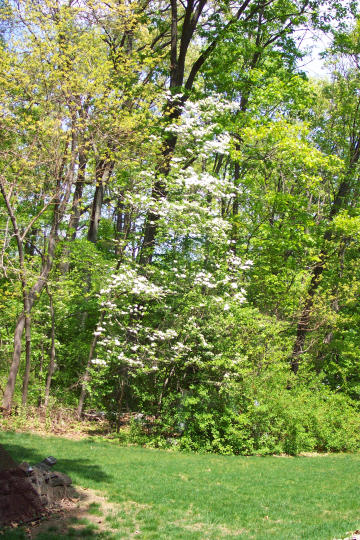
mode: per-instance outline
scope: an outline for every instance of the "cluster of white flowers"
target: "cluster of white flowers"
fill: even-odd
[[[164,93],[163,93],[166,99],[171,102],[175,102],[180,100],[183,98],[183,94],[179,93],[180,94],[172,94],[171,90],[165,90]]]
[[[177,134],[181,134],[189,136],[190,135],[198,141],[211,136],[214,130],[213,125],[204,126],[202,125],[196,125],[193,117],[183,115],[181,123],[177,124],[172,124],[165,129],[165,131]]]
[[[190,351],[191,349],[183,343],[181,342],[176,342],[171,348],[175,354],[176,355],[184,354],[185,353]]]
[[[131,367],[144,367],[144,365],[141,361],[137,359],[132,357],[130,358],[123,353],[125,352],[120,352],[117,356],[117,360]]]
[[[249,259],[245,261],[235,255],[230,255],[227,260],[229,267],[232,268],[236,269],[247,270],[253,266],[253,261]]]
[[[158,330],[154,330],[152,336],[152,338],[161,341],[169,340],[174,338],[177,337],[177,332],[173,329],[168,329],[164,331]]]
[[[127,359],[127,363],[129,366],[136,367],[144,367],[144,364],[139,360],[128,358]]]
[[[104,327],[98,326],[94,332],[93,334],[94,336],[98,336],[103,335],[101,334],[107,330]]]
[[[184,157],[173,157],[171,160],[171,164],[172,168],[181,167],[181,166],[186,160],[186,158]]]
[[[200,118],[204,121],[205,120],[212,120],[215,112],[218,114],[223,114],[227,112],[236,112],[239,108],[239,103],[234,101],[230,101],[225,99],[219,94],[212,94],[214,95],[209,95],[202,99],[197,101],[187,101],[184,108],[184,115],[192,116],[194,118]]]
[[[197,235],[206,234],[215,240],[226,241],[226,234],[231,226],[229,222],[219,216],[217,210],[210,211],[204,204],[204,195],[203,193],[202,200],[198,200],[184,197],[182,203],[169,201],[164,199],[161,203],[161,207],[159,207],[159,215],[166,220],[170,230],[186,232],[192,235]]]
[[[112,309],[116,309],[117,306],[111,301],[109,300],[102,303],[103,308],[104,307],[111,310]]]
[[[96,359],[92,359],[91,362],[94,365],[102,366],[106,366],[107,364],[107,363],[104,359],[98,358],[94,358]]]
[[[140,295],[146,298],[160,298],[166,293],[162,288],[151,282],[144,276],[138,274],[135,269],[127,266],[124,266],[120,269],[118,274],[112,274],[106,288],[100,291],[100,295],[109,295],[112,291],[121,292],[126,292],[132,294]],[[102,303],[103,307],[106,307],[106,303],[110,301],[107,299]],[[136,306],[137,311],[143,309],[141,306]]]
[[[160,141],[160,138],[157,136],[153,134],[149,136],[149,139],[150,141],[155,143]]]
[[[202,346],[202,347],[210,349],[214,348],[213,347],[211,344],[207,343],[205,338],[202,333],[199,333],[199,339]]]
[[[228,221],[225,220],[220,217],[214,217],[213,219],[209,220],[209,225],[210,231],[208,232],[212,233],[212,236],[219,236],[225,238],[226,236],[226,232],[230,229],[230,225]]]
[[[126,194],[123,201],[127,205],[136,208],[144,212],[152,208],[154,204],[153,200],[150,193],[138,192],[129,190]]]
[[[194,285],[200,285],[209,288],[215,288],[217,284],[216,283],[212,274],[208,272],[201,271],[196,274],[194,278]]]
[[[242,303],[246,302],[246,293],[245,289],[242,288],[240,291],[233,296],[233,300],[234,300],[238,303],[242,304]]]
[[[186,139],[196,141],[197,152],[200,157],[207,157],[209,153],[229,154],[230,136],[227,132],[223,132],[219,135],[215,134],[219,125],[214,120],[214,115],[221,115],[227,112],[235,112],[239,107],[238,103],[225,100],[219,95],[214,95],[195,102],[187,101],[183,107],[183,111],[181,116],[177,123],[173,123],[166,128],[166,131],[176,134]],[[171,100],[174,102],[180,97],[172,96]]]
[[[181,172],[174,180],[174,184],[190,190],[200,190],[200,193],[209,193],[220,196],[224,196],[230,185],[228,179],[220,179],[206,172],[196,172],[192,167],[188,167],[186,170]]]
[[[202,157],[208,157],[208,154],[215,153],[226,155],[228,155],[230,146],[231,137],[228,132],[224,132],[211,139],[204,142],[201,154]]]

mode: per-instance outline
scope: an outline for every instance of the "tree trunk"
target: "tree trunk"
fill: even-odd
[[[123,200],[124,194],[120,193],[117,204],[116,211],[115,225],[116,235],[115,257],[119,261],[123,260],[124,252],[129,242],[129,238],[132,224],[131,222],[131,218],[129,209],[124,206]]]
[[[120,383],[120,387],[118,395],[118,411],[116,419],[116,432],[119,433],[121,424],[122,407],[123,407],[124,396],[126,383],[126,368],[122,368],[122,378]]]
[[[193,2],[188,2],[184,15],[184,19],[181,31],[180,40],[178,34],[178,23],[177,0],[171,0],[171,29],[170,52],[170,89],[176,90],[180,91],[184,82],[185,64],[187,56],[188,48],[195,32],[199,18],[208,0],[199,0],[196,10]],[[157,202],[166,196],[166,185],[164,180],[170,171],[170,163],[177,141],[177,136],[173,134],[168,135],[164,138],[163,149],[160,162],[157,168],[155,182],[152,191],[152,199]],[[151,264],[155,248],[155,242],[160,215],[152,210],[149,210],[146,218],[143,235],[143,241],[139,257],[139,263],[142,265]],[[184,93],[183,98],[174,100],[170,98],[165,107],[163,116],[167,119],[168,125],[181,116],[182,106],[187,98]],[[192,81],[189,76],[187,89],[191,90],[193,83],[202,63],[196,68],[195,63],[191,72]]]
[[[98,236],[98,232],[99,224],[101,217],[101,213],[103,201],[104,191],[104,186],[111,173],[114,164],[110,161],[100,160],[96,165],[96,170],[95,174],[96,180],[96,185],[91,211],[90,221],[87,238],[90,242],[96,243]]]
[[[59,265],[60,270],[63,275],[68,273],[69,269],[69,261],[70,249],[67,243],[68,242],[75,240],[78,230],[81,213],[81,209],[80,207],[82,198],[85,179],[85,173],[87,162],[87,155],[83,152],[79,152],[78,165],[78,171],[72,203],[71,215],[69,221],[69,225],[66,237],[66,243],[62,255],[62,259]]]
[[[98,229],[101,216],[101,212],[103,200],[103,185],[101,181],[98,182],[100,183],[96,185],[91,212],[90,222],[87,239],[91,242],[96,243],[98,235]]]
[[[7,383],[4,393],[2,406],[5,411],[9,411],[11,408],[15,385],[17,375],[20,363],[22,346],[22,337],[25,325],[25,315],[23,312],[18,319],[15,329],[14,336],[14,350]]]
[[[25,366],[25,371],[23,380],[22,395],[22,405],[25,407],[27,403],[28,391],[29,381],[30,377],[31,363],[31,322],[30,313],[25,313],[25,359],[26,357]]]
[[[51,318],[51,340],[50,355],[50,359],[47,376],[45,389],[44,400],[44,406],[46,410],[49,400],[50,395],[50,391],[52,379],[55,369],[55,360],[56,356],[55,341],[55,315],[52,295],[48,293],[49,297],[49,303]]]
[[[296,340],[293,349],[292,356],[290,362],[291,371],[295,374],[297,374],[299,367],[299,362],[301,355],[305,352],[304,348],[307,335],[310,329],[310,325],[311,313],[314,301],[314,297],[319,285],[324,268],[326,257],[324,252],[322,252],[318,264],[314,267],[309,288],[307,292],[307,296],[298,322]]]
[[[80,206],[82,201],[83,191],[85,180],[85,175],[87,163],[87,153],[80,149],[78,159],[78,170],[74,193],[73,198],[72,207],[72,211],[71,216],[69,222],[69,237],[72,241],[76,238],[81,212]]]
[[[81,386],[81,390],[78,404],[77,413],[78,417],[81,418],[84,406],[87,390],[87,384],[90,380],[90,372],[91,362],[93,358],[97,344],[98,336],[94,335],[92,341],[90,348],[89,353],[88,359],[84,375],[83,376],[83,381]],[[101,325],[103,321],[106,313],[102,310],[98,324]]]

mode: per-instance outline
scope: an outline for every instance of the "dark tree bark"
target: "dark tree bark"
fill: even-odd
[[[69,222],[69,239],[74,240],[76,237],[79,225],[81,214],[81,207],[80,209],[83,194],[83,190],[85,181],[85,175],[87,163],[87,157],[86,152],[80,151],[78,161],[78,171],[73,198],[72,207],[72,211],[71,216]]]
[[[15,327],[14,338],[14,348],[12,360],[10,368],[8,380],[5,390],[3,400],[3,409],[10,410],[14,393],[16,379],[21,359],[22,341],[22,337],[25,325],[26,315],[24,311],[19,317]],[[30,312],[36,300],[40,295],[46,283],[52,267],[56,244],[55,237],[55,230],[53,229],[49,237],[47,258],[40,276],[35,284],[29,292],[28,305],[27,311]]]
[[[94,335],[91,344],[87,363],[84,375],[83,374],[80,394],[77,411],[78,417],[80,418],[82,414],[85,402],[87,391],[87,385],[90,380],[90,372],[91,362],[94,356],[98,339],[98,336]],[[102,311],[100,317],[98,324],[101,325],[104,319],[105,313],[106,312]]]
[[[130,233],[132,228],[131,211],[130,209],[125,207],[123,200],[124,195],[125,194],[121,193],[118,198],[116,209],[115,222],[116,239],[117,241],[115,249],[115,256],[118,261],[123,260],[124,252],[129,242]]]
[[[47,291],[48,292],[49,302],[51,321],[51,335],[50,358],[46,382],[44,397],[44,405],[45,409],[47,408],[50,396],[50,391],[52,379],[55,369],[56,364],[55,363],[56,354],[55,341],[55,313],[54,309],[53,298],[51,294]]]
[[[91,209],[90,222],[87,236],[88,240],[94,243],[97,243],[99,225],[100,221],[104,194],[104,187],[112,171],[114,165],[111,161],[101,160],[97,162],[95,175],[96,185]]]
[[[23,379],[22,396],[22,405],[26,406],[27,402],[29,381],[30,377],[31,365],[31,317],[30,313],[25,313],[25,371]]]

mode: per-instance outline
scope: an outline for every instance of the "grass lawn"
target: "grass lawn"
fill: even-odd
[[[112,532],[89,530],[81,533],[81,538],[202,539],[233,538],[278,539],[315,539],[324,540],[345,537],[347,531],[353,531],[360,527],[360,504],[359,487],[360,455],[338,455],[294,458],[278,457],[246,457],[184,454],[134,447],[121,447],[114,444],[96,442],[89,439],[77,441],[51,437],[46,438],[24,433],[3,432],[0,436],[0,441],[11,453],[16,460],[34,463],[51,454],[58,458],[56,469],[71,475],[75,485],[96,490],[113,502],[115,510],[105,518]],[[97,512],[97,505],[93,503],[93,513]],[[42,538],[51,540],[49,534]]]

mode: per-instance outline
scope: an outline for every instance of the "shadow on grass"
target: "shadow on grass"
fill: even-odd
[[[9,540],[27,540],[31,539],[42,540],[59,540],[60,537],[63,540],[72,540],[78,538],[89,540],[114,540],[119,537],[108,531],[99,531],[94,530],[90,527],[83,527],[79,528],[70,517],[69,519],[58,519],[59,524],[49,526],[49,528],[43,527],[39,531],[37,528],[21,527],[15,529],[9,528],[0,529],[0,537]]]
[[[111,481],[113,479],[103,471],[100,466],[94,464],[88,459],[76,459],[60,458],[54,468],[54,469],[65,473],[71,477],[74,472],[79,478],[79,476],[83,479],[99,482]],[[26,448],[19,445],[5,443],[3,445],[17,463],[26,462],[32,465],[41,461],[47,456],[33,449]]]
[[[107,530],[104,526],[106,520],[102,512],[98,512],[95,516],[90,510],[93,496],[92,492],[85,492],[82,490],[78,493],[79,499],[79,503],[67,509],[63,512],[51,515],[35,527],[28,529],[28,537],[32,539],[43,540],[57,540],[61,539],[68,540],[75,538],[90,539],[100,540],[101,539],[111,540],[116,538],[112,531]]]

